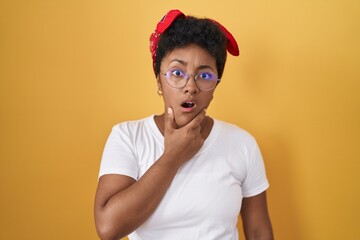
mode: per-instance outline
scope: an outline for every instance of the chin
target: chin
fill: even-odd
[[[195,112],[191,113],[182,113],[175,115],[175,121],[178,127],[182,127],[186,125],[190,122],[196,117],[199,112]]]

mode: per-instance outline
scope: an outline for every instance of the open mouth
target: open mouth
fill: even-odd
[[[184,102],[180,105],[184,108],[193,108],[197,105],[193,102],[191,101],[187,101],[185,102]]]

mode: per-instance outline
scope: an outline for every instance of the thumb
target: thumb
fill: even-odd
[[[168,107],[167,112],[165,119],[165,130],[170,130],[175,129],[175,123],[173,109],[170,107]]]

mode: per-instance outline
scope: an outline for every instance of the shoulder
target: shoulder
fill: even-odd
[[[114,132],[121,133],[127,133],[131,134],[132,133],[136,133],[137,130],[142,129],[150,124],[151,121],[153,116],[150,116],[145,118],[136,120],[131,120],[118,123],[112,127],[112,131]]]
[[[254,137],[249,132],[242,128],[232,123],[221,121],[223,120],[214,119],[214,123],[215,123],[219,130],[220,135],[225,137],[229,141],[235,141],[238,143],[244,143],[247,145],[251,145],[256,144],[256,141]]]
[[[153,116],[150,116],[145,118],[137,120],[131,120],[118,123],[112,127],[110,134],[108,138],[108,142],[121,143],[134,144],[136,140],[137,139],[142,139],[144,135],[145,134],[149,134],[152,130],[153,132],[151,122]]]

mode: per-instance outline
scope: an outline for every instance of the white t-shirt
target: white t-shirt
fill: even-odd
[[[255,139],[245,131],[234,125],[217,120],[214,120],[213,128],[198,153],[181,167],[172,182],[164,197],[155,211],[146,222],[141,225],[138,229],[129,235],[129,240],[238,240],[237,222],[243,197],[249,197],[259,194],[267,189],[269,185],[266,176],[262,157]],[[154,122],[154,115],[141,120],[125,122],[114,126],[105,146],[101,163],[99,177],[106,174],[119,174],[128,176],[138,180],[157,159],[162,155],[164,148],[164,138]]]

